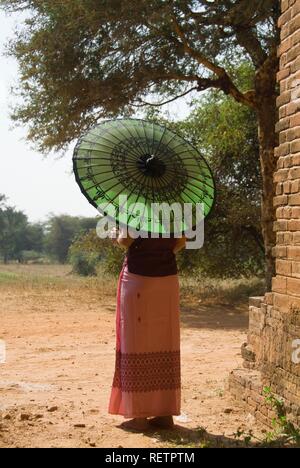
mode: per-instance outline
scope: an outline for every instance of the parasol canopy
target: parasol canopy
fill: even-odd
[[[212,173],[206,161],[195,147],[166,127],[140,119],[116,119],[103,122],[94,127],[81,137],[74,150],[73,163],[75,176],[82,192],[92,205],[102,213],[113,218],[118,222],[138,230],[160,234],[179,231],[183,232],[196,224],[196,213],[194,209],[192,222],[188,224],[184,217],[184,206],[188,204],[193,207],[201,203],[203,204],[203,216],[205,217],[211,212],[215,197],[215,186]],[[167,226],[161,214],[176,202],[183,208],[181,214],[170,212],[171,224]],[[153,215],[153,204],[164,206],[158,217]]]

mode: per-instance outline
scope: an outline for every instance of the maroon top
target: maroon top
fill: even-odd
[[[173,252],[177,239],[175,238],[136,238],[129,248],[124,263],[127,264],[128,271],[131,273],[147,276],[165,276],[177,274],[176,256]]]

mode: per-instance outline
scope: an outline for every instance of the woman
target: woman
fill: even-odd
[[[123,427],[143,431],[152,425],[166,428],[173,427],[173,415],[179,415],[181,390],[180,379],[180,336],[179,313],[179,288],[175,253],[185,247],[185,238],[140,238],[133,240],[121,231],[117,239],[117,244],[128,249],[118,283],[116,326],[116,364],[109,405],[109,413],[121,415],[132,420],[123,423]]]

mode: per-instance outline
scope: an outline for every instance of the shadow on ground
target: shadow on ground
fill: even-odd
[[[162,430],[152,429],[147,430],[142,434],[146,437],[155,438],[161,443],[165,443],[165,448],[181,447],[182,448],[230,448],[245,447],[245,442],[236,439],[233,434],[232,438],[221,435],[216,435],[208,433],[205,429],[200,427],[195,429],[190,429],[176,424],[172,430],[160,429]],[[122,428],[126,432],[133,432],[127,428]],[[256,446],[253,444],[248,444],[249,447]]]
[[[236,306],[208,305],[183,305],[181,307],[181,323],[183,327],[194,328],[223,329],[221,330],[243,330],[248,328],[248,309],[247,305]]]

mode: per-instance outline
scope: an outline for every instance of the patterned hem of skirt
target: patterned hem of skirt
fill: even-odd
[[[148,413],[138,414],[129,415],[125,413],[126,414],[120,413],[116,413],[108,411],[109,414],[113,415],[122,416],[127,419],[139,418],[143,418],[160,417],[170,416],[170,414],[170,413],[149,414]],[[178,416],[182,413],[180,411],[171,414],[173,416]]]

